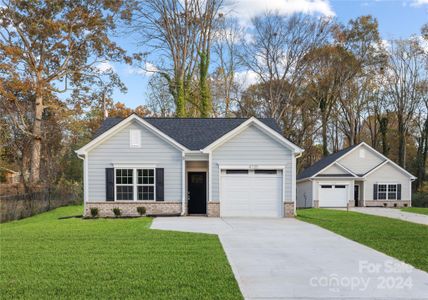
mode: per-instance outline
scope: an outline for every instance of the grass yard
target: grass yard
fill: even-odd
[[[362,244],[366,245],[370,247],[407,263],[415,267],[428,272],[428,226],[408,222],[389,218],[358,213],[335,210],[319,209],[302,209],[297,211],[300,220],[315,224]]]
[[[427,215],[428,215],[428,208],[416,207],[408,207],[406,208],[402,208],[401,211],[407,212],[420,214]]]
[[[149,229],[151,218],[125,219],[102,219],[94,220],[70,219],[58,220],[58,217],[78,214],[82,212],[82,206],[71,206],[58,209],[26,219],[0,225],[0,294],[2,299],[22,298],[43,299],[73,298],[146,299],[243,299],[218,237],[214,235],[161,231]]]

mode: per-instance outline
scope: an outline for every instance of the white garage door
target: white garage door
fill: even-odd
[[[220,212],[222,217],[282,217],[282,172],[278,170],[223,170],[221,175],[220,192]]]
[[[319,207],[346,207],[347,201],[348,189],[348,185],[339,185],[321,184],[319,192]]]

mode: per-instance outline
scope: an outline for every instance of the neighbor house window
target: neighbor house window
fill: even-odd
[[[378,187],[378,199],[381,200],[397,200],[397,184],[379,184]]]
[[[133,169],[116,169],[116,200],[132,200],[134,199],[133,194],[134,194],[133,189]]]
[[[120,201],[147,200],[155,200],[155,170],[152,168],[141,169],[141,168],[126,168],[122,169],[116,169],[115,176],[116,174],[115,184],[116,196],[116,200]]]

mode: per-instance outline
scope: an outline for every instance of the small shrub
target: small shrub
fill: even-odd
[[[408,207],[408,204],[406,203],[405,202],[404,207]]]
[[[394,207],[396,208],[397,207],[397,203],[394,203]]]
[[[146,208],[141,206],[142,207],[137,207],[137,212],[138,212],[140,216],[142,216],[146,214]]]
[[[90,209],[90,213],[93,218],[97,217],[99,212],[98,208],[94,207]]]
[[[383,203],[384,207],[387,207],[387,203]]]
[[[112,209],[112,210],[115,216],[115,217],[119,217],[121,215],[121,211],[120,208],[116,208],[118,207]]]

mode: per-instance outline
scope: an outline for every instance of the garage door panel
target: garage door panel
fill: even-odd
[[[229,216],[256,217],[280,217],[281,213],[282,177],[275,175],[257,175],[252,173],[245,175],[223,175],[221,179],[221,196],[220,194],[221,216],[225,217]]]
[[[320,186],[319,197],[319,206],[322,207],[346,207],[347,205],[348,191],[348,186],[340,185],[326,185],[324,184]]]

